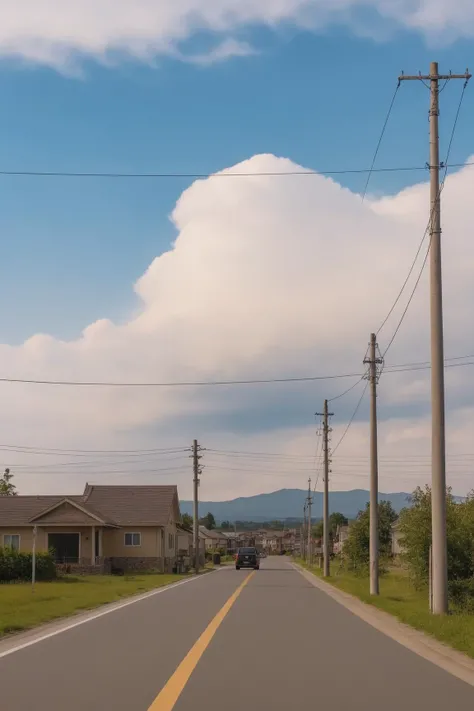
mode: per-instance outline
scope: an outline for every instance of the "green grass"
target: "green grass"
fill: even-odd
[[[117,601],[128,596],[141,593],[178,581],[187,576],[181,575],[166,575],[156,574],[118,577],[114,576],[86,576],[78,578],[66,577],[58,581],[46,583],[37,583],[33,594],[31,584],[0,584],[0,636],[10,633],[29,629],[46,622],[70,615],[80,611],[93,609],[105,603]]]
[[[393,615],[403,622],[419,630],[431,635],[440,641],[474,658],[474,615],[464,614],[455,612],[445,617],[434,616],[428,610],[428,590],[416,590],[411,584],[406,572],[401,568],[394,569],[380,578],[380,595],[376,597],[369,596],[369,577],[359,577],[340,569],[337,562],[333,562],[331,566],[331,577],[325,581],[336,587],[359,598],[364,602],[381,609]],[[322,573],[318,567],[311,567],[310,571],[321,577]],[[299,561],[304,567],[309,569],[305,563]]]

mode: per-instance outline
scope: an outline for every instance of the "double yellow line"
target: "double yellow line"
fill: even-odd
[[[185,657],[175,671],[149,708],[148,711],[171,711],[174,707],[186,685],[190,677],[218,629],[242,591],[256,572],[255,571],[246,577],[242,584],[237,588],[213,619]]]

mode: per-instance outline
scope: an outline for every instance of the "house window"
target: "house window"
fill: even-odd
[[[137,547],[141,546],[141,533],[125,533],[125,546],[128,547]]]
[[[168,535],[168,547],[169,549],[173,549],[174,547],[174,535],[170,533]]]
[[[4,547],[9,548],[15,551],[18,551],[20,547],[20,534],[5,534],[3,537]]]

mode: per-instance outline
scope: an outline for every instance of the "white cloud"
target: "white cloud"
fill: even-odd
[[[428,187],[422,184],[391,198],[361,202],[360,197],[323,176],[233,178],[224,176],[197,181],[180,196],[172,216],[178,235],[173,248],[155,259],[134,287],[142,302],[139,313],[124,326],[104,319],[88,326],[77,340],[65,343],[46,335],[36,334],[19,347],[0,345],[0,373],[5,376],[36,379],[137,382],[258,378],[360,371],[369,334],[380,324],[399,289],[424,230],[429,204]],[[70,388],[2,383],[1,442],[50,447],[84,447],[96,450],[182,445],[194,436],[204,437],[209,447],[247,436],[246,450],[267,444],[280,451],[305,434],[293,425],[296,416],[303,423],[310,422],[323,397],[332,397],[352,382],[344,380],[310,384],[228,388]],[[468,329],[474,295],[474,249],[467,225],[472,224],[474,170],[468,167],[449,177],[443,195],[446,356],[473,353],[472,336]],[[385,374],[380,385],[380,418],[392,421],[381,451],[411,454],[426,449],[425,424],[429,401],[428,372]],[[424,277],[387,360],[392,363],[423,361],[429,357],[428,283]],[[453,438],[460,437],[468,452],[474,394],[467,367],[447,371],[449,418]],[[23,471],[20,482],[24,490],[80,488],[85,477],[104,468],[67,466],[63,471],[73,473],[61,483],[59,475],[38,479],[37,473]],[[223,172],[285,172],[301,168],[286,159],[262,154]],[[210,473],[208,498],[236,489],[233,475]],[[346,422],[358,395],[354,393],[334,403],[336,428]],[[365,445],[366,435],[356,437],[367,425],[355,425],[339,453],[349,455]],[[302,484],[303,479],[264,476],[250,484],[255,489]],[[383,350],[405,303],[404,299],[378,339]],[[33,458],[10,452],[0,464],[31,463]],[[189,483],[189,476],[181,471],[170,478]],[[340,485],[350,486],[350,475]]]
[[[205,32],[217,36],[217,48],[209,50],[209,59],[222,60],[224,47],[226,56],[242,55],[245,45],[231,37],[249,27],[263,25],[272,28],[284,23],[301,27],[318,29],[332,23],[354,24],[355,32],[362,32],[361,19],[356,16],[360,11],[371,10],[395,27],[406,27],[431,36],[455,38],[474,35],[474,6],[470,0],[344,0],[221,0],[79,0],[67,3],[62,0],[0,0],[0,54],[62,68],[69,68],[76,63],[78,55],[90,56],[107,63],[116,52],[147,62],[160,54],[179,55],[182,43],[200,33]]]

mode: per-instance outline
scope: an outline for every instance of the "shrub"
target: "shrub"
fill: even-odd
[[[468,579],[460,579],[449,581],[449,596],[451,601],[458,610],[471,614],[474,613],[474,578]]]
[[[30,581],[32,578],[32,553],[22,553],[9,549],[4,549],[0,548],[0,582],[25,581]],[[53,557],[50,553],[36,553],[36,581],[49,581],[56,578],[56,568]]]

